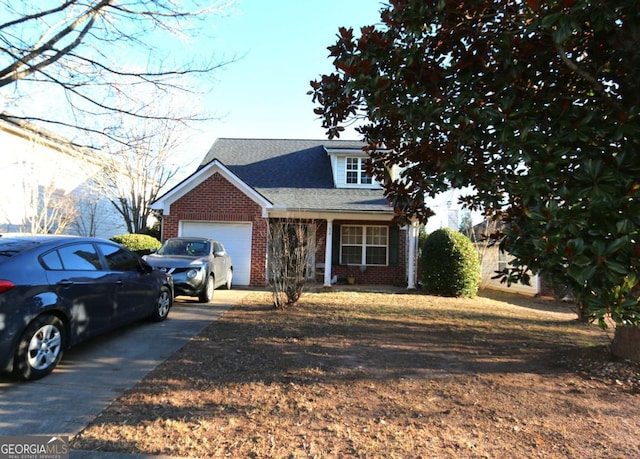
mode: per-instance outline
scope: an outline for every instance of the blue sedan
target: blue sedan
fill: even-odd
[[[0,235],[0,370],[13,373],[26,380],[39,379],[49,374],[60,361],[66,349],[90,337],[145,318],[160,322],[166,318],[173,303],[173,284],[171,276],[154,269],[136,254],[113,242],[104,239],[46,235]]]

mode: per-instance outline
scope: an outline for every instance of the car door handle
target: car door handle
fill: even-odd
[[[63,279],[59,281],[58,284],[59,285],[63,287],[68,287],[74,284],[75,283],[70,280],[66,279]]]

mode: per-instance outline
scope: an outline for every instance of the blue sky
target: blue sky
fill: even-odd
[[[189,26],[200,27],[195,40],[188,34],[175,36],[165,43],[145,36],[160,49],[158,54],[169,61],[205,66],[209,65],[211,55],[221,62],[236,57],[235,61],[215,71],[212,82],[206,81],[207,95],[196,100],[190,94],[179,103],[194,105],[196,114],[204,104],[208,113],[217,119],[193,125],[188,139],[179,152],[179,163],[185,165],[185,173],[191,173],[216,139],[224,137],[265,138],[326,138],[319,119],[313,112],[314,105],[307,93],[310,89],[309,81],[333,70],[327,47],[336,43],[339,26],[353,27],[357,32],[362,26],[380,23],[380,11],[384,4],[379,0],[228,0],[232,4],[206,20],[188,22]],[[47,117],[47,112],[66,110],[67,99],[52,95],[50,86],[38,84],[32,87],[23,80],[20,84],[27,95],[20,100],[21,111],[28,115]],[[140,66],[148,58],[146,49],[128,50],[122,47],[120,60],[130,67]],[[356,133],[352,131],[342,138],[357,139]],[[210,1],[214,6],[224,4],[225,0]],[[157,40],[167,40],[165,35],[158,32]],[[0,16],[7,12],[0,8]],[[4,101],[0,97],[0,109]]]
[[[217,80],[208,99],[209,108],[219,119],[208,123],[202,152],[202,156],[217,137],[271,138],[305,138],[320,139],[326,137],[317,117],[313,112],[314,104],[306,93],[310,90],[309,81],[333,70],[326,47],[335,43],[339,26],[350,26],[357,30],[362,26],[379,23],[382,3],[374,0],[237,0],[236,4],[218,19],[209,33],[215,36],[212,45],[217,55],[227,57],[235,55],[240,59],[218,71],[216,75]],[[353,132],[344,138],[356,138]]]
[[[221,56],[238,55],[240,59],[219,71],[216,76],[217,81],[208,99],[209,109],[220,118],[207,123],[206,130],[194,140],[190,148],[195,164],[183,172],[191,173],[216,139],[224,137],[325,139],[326,135],[317,116],[313,112],[314,104],[307,93],[310,89],[309,81],[333,70],[327,47],[336,43],[339,26],[351,27],[358,31],[361,26],[380,23],[380,9],[385,5],[377,0],[236,0],[234,7],[225,11],[215,23],[212,30],[214,51]],[[430,202],[438,215],[430,220],[430,231],[447,225],[449,208],[458,209],[456,192],[441,194]],[[357,139],[357,133],[348,129],[342,139]]]

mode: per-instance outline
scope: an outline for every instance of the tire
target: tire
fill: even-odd
[[[215,286],[213,275],[209,275],[206,282],[205,286],[201,292],[199,296],[199,301],[203,303],[209,303],[213,299]]]
[[[165,320],[173,303],[173,299],[170,291],[168,287],[162,286],[159,296],[154,307],[154,309],[150,317],[152,321],[159,322]]]
[[[29,324],[22,336],[15,353],[14,368],[14,373],[19,377],[26,380],[37,380],[51,373],[61,360],[66,344],[66,333],[64,325],[56,316],[46,315],[37,318]]]
[[[231,290],[232,286],[233,274],[233,272],[231,268],[229,268],[227,272],[226,282],[225,283],[225,287],[227,290]]]

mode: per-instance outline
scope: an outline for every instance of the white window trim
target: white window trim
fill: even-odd
[[[366,173],[364,166],[364,162],[366,158],[356,157],[350,156],[345,158],[344,164],[345,170],[345,185],[350,186],[361,185],[366,186],[370,186],[374,185],[374,180],[372,176]],[[356,172],[356,182],[348,182],[348,174],[351,172]],[[349,168],[349,161],[356,161],[356,168],[354,169]],[[368,178],[370,182],[363,182],[362,180],[363,176]]]
[[[340,248],[339,252],[340,260],[340,264],[352,266],[389,266],[390,239],[390,234],[389,227],[385,225],[355,225],[349,224],[340,226]],[[343,244],[343,230],[348,227],[356,227],[362,229],[362,243],[358,245],[361,249],[361,262],[357,264],[351,263],[348,264],[343,261],[343,247],[346,245],[352,247],[356,245],[352,244]],[[385,264],[367,264],[366,259],[367,247],[384,247],[386,251],[385,256]],[[384,228],[386,233],[386,241],[385,245],[376,245],[378,244],[367,245],[366,237],[367,235],[367,228]]]
[[[498,271],[502,271],[505,269],[509,266],[509,262],[508,260],[507,253],[499,249],[498,254],[497,265],[497,269]]]

